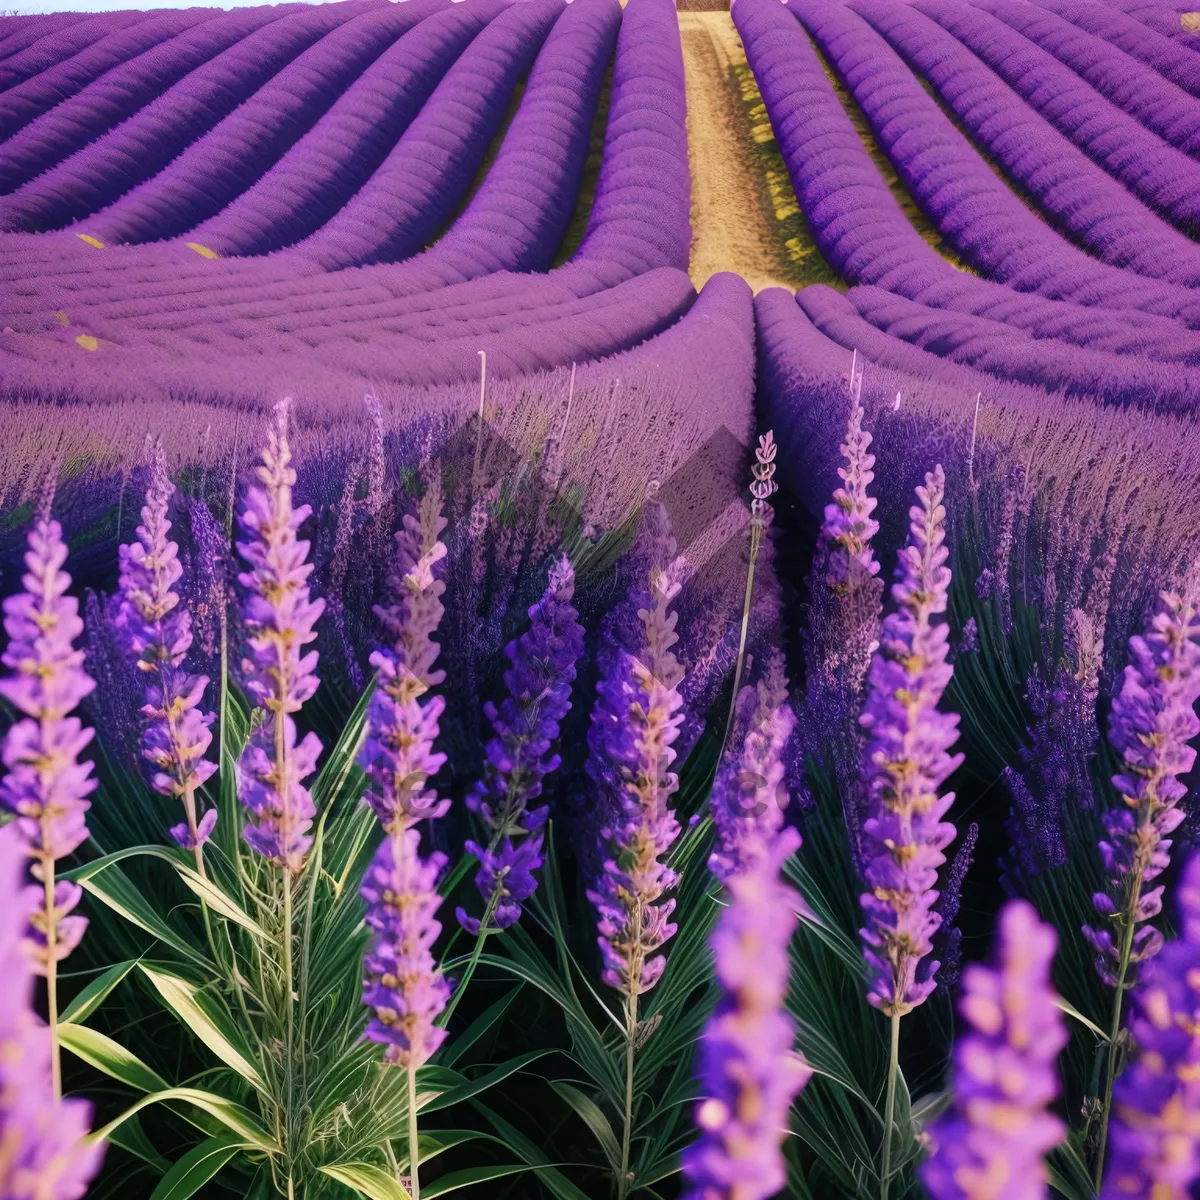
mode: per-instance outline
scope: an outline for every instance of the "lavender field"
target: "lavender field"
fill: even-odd
[[[0,1200],[427,1199],[459,1192],[496,1200],[1183,1200],[1200,1195],[1200,359],[1200,14],[1166,0],[733,0],[366,0],[0,17]]]

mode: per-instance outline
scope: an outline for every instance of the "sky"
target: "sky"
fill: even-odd
[[[205,7],[228,9],[260,5],[263,0],[202,0],[198,6],[194,0],[0,0],[0,14],[35,14],[66,11],[85,13],[135,9],[145,10],[170,8]],[[319,2],[319,0],[305,0],[305,2]]]

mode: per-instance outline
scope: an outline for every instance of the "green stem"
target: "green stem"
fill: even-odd
[[[48,1023],[51,1047],[51,1066],[52,1088],[55,1102],[62,1098],[61,1061],[58,1032],[57,967],[57,930],[55,916],[55,878],[54,859],[44,855],[41,861],[44,889],[44,902],[46,949],[46,970]]]
[[[408,1127],[410,1194],[411,1200],[419,1200],[419,1155],[418,1122],[416,1100],[416,1067],[410,1064],[407,1069],[408,1093]]]
[[[1134,915],[1139,905],[1142,877],[1140,872],[1134,877],[1125,911],[1125,927],[1123,931],[1104,1071],[1104,1101],[1099,1113],[1099,1131],[1096,1154],[1093,1166],[1093,1181],[1096,1192],[1100,1191],[1103,1180],[1110,1112],[1115,1078],[1116,1043],[1121,1027],[1125,982],[1130,964],[1135,927]]]
[[[450,1002],[439,1016],[436,1023],[438,1027],[446,1028],[478,965],[489,930],[491,920],[495,912],[500,895],[501,888],[498,882],[486,907],[472,953],[462,977],[456,985]]]
[[[626,1019],[627,1031],[625,1096],[621,1166],[618,1184],[618,1200],[624,1200],[629,1193],[630,1177],[629,1168],[633,1102],[634,1064],[637,1021],[638,995],[634,992],[628,997]]]
[[[743,669],[756,564],[762,541],[763,527],[761,519],[752,517],[750,549],[739,644],[731,699],[717,762],[721,761],[732,728]]]
[[[895,1112],[895,1103],[898,1069],[899,1035],[901,1013],[892,1013],[891,1021],[890,1055],[887,1084],[883,1140],[881,1155],[880,1186],[881,1200],[888,1200],[889,1186],[891,1175],[891,1153]]]

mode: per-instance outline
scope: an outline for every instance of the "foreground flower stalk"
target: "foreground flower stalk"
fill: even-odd
[[[0,692],[22,715],[5,735],[2,754],[6,774],[0,782],[0,804],[14,815],[13,828],[40,884],[40,906],[30,911],[27,938],[35,972],[46,977],[49,1028],[51,1089],[55,1101],[62,1097],[58,1025],[57,970],[59,963],[77,946],[87,926],[86,918],[72,914],[83,894],[78,884],[55,880],[56,861],[72,853],[87,838],[86,815],[97,782],[92,776],[92,763],[78,760],[94,733],[70,714],[96,685],[83,668],[84,652],[73,645],[83,631],[76,598],[65,595],[72,579],[63,569],[68,554],[59,523],[44,514],[38,517],[28,536],[23,590],[4,600],[4,626],[8,642],[2,661],[10,674],[0,681]]]
[[[655,953],[677,930],[669,920],[675,901],[661,898],[679,879],[663,860],[681,830],[668,801],[678,788],[678,776],[669,769],[676,755],[672,747],[681,723],[683,669],[672,651],[678,615],[669,609],[680,589],[676,561],[654,561],[649,569],[648,592],[638,610],[643,642],[640,657],[620,650],[611,676],[600,682],[590,741],[595,751],[606,758],[619,782],[616,811],[605,831],[609,856],[600,879],[588,896],[599,912],[599,942],[605,967],[602,980],[624,996],[626,1036],[626,1092],[618,1200],[625,1200],[632,1186],[629,1170],[634,1060],[639,1037],[638,998],[656,984],[665,969],[666,959]]]
[[[942,852],[956,834],[955,826],[941,820],[954,802],[954,793],[938,794],[943,782],[961,764],[962,756],[948,753],[957,738],[957,716],[936,709],[953,673],[948,656],[948,625],[933,618],[946,611],[950,577],[945,539],[944,476],[940,466],[926,475],[910,513],[909,539],[900,552],[892,594],[898,609],[883,622],[881,644],[870,665],[868,695],[860,721],[867,738],[862,762],[869,814],[863,826],[864,878],[871,890],[862,896],[864,953],[872,979],[867,1000],[891,1019],[891,1038],[880,1177],[883,1200],[889,1189],[901,1018],[933,993],[938,962],[927,959],[942,918],[935,910],[938,868],[946,861]]]
[[[182,573],[177,544],[169,536],[168,505],[175,490],[168,477],[161,442],[155,448],[150,481],[134,543],[119,547],[120,572],[117,627],[124,649],[147,679],[146,705],[141,710],[147,722],[141,737],[141,756],[153,769],[149,781],[157,792],[181,799],[186,821],[169,830],[180,847],[193,851],[197,871],[204,876],[203,845],[210,838],[218,816],[215,807],[197,819],[196,791],[218,768],[204,757],[213,739],[209,730],[216,715],[199,707],[209,681],[206,675],[189,676],[183,666],[192,643],[191,618],[175,589]]]
[[[698,1071],[703,1097],[695,1113],[702,1136],[683,1152],[683,1174],[689,1185],[685,1200],[765,1200],[778,1194],[787,1182],[781,1146],[788,1132],[790,1105],[812,1073],[793,1049],[795,1031],[785,1007],[789,975],[788,948],[797,923],[800,897],[780,880],[781,865],[800,845],[800,834],[791,828],[774,833],[753,825],[741,840],[742,855],[737,871],[725,879],[729,903],[723,911],[711,939],[717,977],[724,994],[702,1037]]]
[[[971,965],[963,972],[964,992],[959,1008],[971,1032],[960,1039],[954,1051],[953,1107],[931,1126],[932,1155],[920,1169],[921,1181],[934,1200],[1038,1200],[1046,1194],[1047,1171],[1043,1156],[1061,1141],[1066,1129],[1047,1109],[1059,1093],[1056,1059],[1068,1038],[1049,978],[1057,941],[1053,928],[1041,923],[1032,905],[1016,899],[1003,908],[999,920],[999,945],[994,966]]]
[[[1180,933],[1144,971],[1142,980],[1131,994],[1130,1028],[1138,1055],[1115,1085],[1111,1159],[1105,1175],[1102,1200],[1144,1196],[1159,1200],[1189,1200],[1192,1185],[1200,1175],[1200,855],[1191,855],[1177,891]]]
[[[243,831],[247,845],[278,868],[282,895],[280,941],[283,980],[282,997],[286,1018],[285,1070],[287,1078],[286,1109],[290,1125],[295,1064],[295,1002],[293,952],[293,879],[302,869],[312,839],[308,834],[316,808],[303,781],[315,771],[322,744],[311,731],[299,743],[293,716],[317,688],[317,652],[302,649],[316,638],[315,624],[325,604],[310,598],[308,580],[313,568],[307,561],[309,542],[298,539],[297,532],[312,510],[293,506],[292,489],[296,480],[288,439],[289,400],[278,405],[256,475],[260,485],[248,488],[241,516],[242,539],[236,547],[250,569],[238,575],[244,595],[242,613],[248,653],[241,666],[247,690],[267,716],[254,732],[237,765],[239,796],[254,818]],[[289,1162],[288,1192],[294,1184]]]
[[[489,701],[483,708],[495,734],[485,748],[486,763],[483,777],[467,797],[467,806],[482,817],[490,835],[485,846],[468,839],[466,849],[481,861],[475,882],[485,903],[483,918],[472,918],[460,907],[456,916],[466,932],[476,935],[476,945],[445,1017],[446,1021],[477,967],[487,935],[508,928],[521,918],[521,905],[536,889],[535,871],[541,866],[542,830],[549,814],[549,805],[530,806],[542,793],[545,778],[559,768],[562,759],[552,750],[559,737],[560,724],[571,708],[571,689],[583,647],[583,631],[572,603],[576,575],[565,555],[551,566],[547,586],[540,600],[529,609],[530,628],[504,649],[511,666],[503,675],[508,694],[498,706]]]
[[[1193,578],[1182,593],[1164,591],[1144,635],[1130,638],[1130,658],[1112,706],[1109,740],[1122,759],[1124,770],[1111,780],[1124,805],[1104,814],[1108,838],[1100,843],[1101,854],[1110,876],[1111,890],[1093,896],[1095,910],[1110,921],[1114,932],[1084,926],[1084,933],[1098,952],[1097,968],[1114,991],[1108,1046],[1114,1046],[1121,1029],[1124,993],[1130,983],[1131,968],[1154,957],[1163,946],[1162,934],[1144,923],[1161,912],[1163,887],[1143,888],[1169,866],[1170,835],[1185,817],[1179,805],[1188,792],[1180,777],[1191,771],[1197,752],[1188,744],[1200,731],[1194,707],[1200,691],[1200,598]],[[1115,1074],[1113,1056],[1106,1053],[1093,1180],[1098,1191],[1102,1182]]]
[[[34,976],[25,944],[28,890],[23,887],[26,846],[18,828],[0,829],[0,1196],[14,1200],[81,1200],[103,1156],[103,1144],[88,1140],[92,1105],[77,1099],[61,1100],[54,1091],[50,1035],[32,1010]]]

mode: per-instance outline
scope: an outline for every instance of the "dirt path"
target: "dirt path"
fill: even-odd
[[[689,145],[692,179],[692,211],[693,235],[689,275],[698,289],[714,272],[731,271],[741,274],[755,291],[777,285],[796,287],[807,281],[804,270],[789,256],[784,225],[796,201],[785,175],[786,195],[780,195],[777,179],[773,188],[755,146],[771,140],[770,127],[754,126],[738,79],[745,76],[745,54],[729,12],[680,12],[679,19],[686,77]]]

